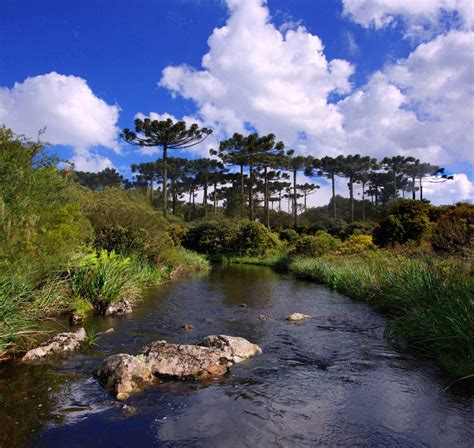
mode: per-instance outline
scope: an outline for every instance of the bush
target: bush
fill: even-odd
[[[343,240],[353,235],[372,235],[374,229],[377,225],[376,223],[369,221],[365,222],[357,221],[347,225],[341,232],[340,236]]]
[[[201,253],[211,254],[220,254],[232,251],[237,235],[238,229],[237,225],[227,221],[223,221],[221,222],[208,222],[202,223],[190,229],[183,239],[182,243],[185,248]]]
[[[344,241],[338,250],[339,253],[344,254],[357,254],[365,252],[371,250],[375,250],[376,248],[371,235],[358,234],[354,234],[349,237],[346,241]]]
[[[291,229],[284,229],[280,231],[279,236],[279,237],[282,241],[293,242],[297,239],[299,235],[298,234],[295,230]]]
[[[318,231],[314,236],[306,235],[301,237],[296,241],[295,248],[293,252],[294,255],[310,257],[317,257],[336,251],[341,244],[340,240],[323,231]]]
[[[430,225],[428,214],[430,207],[429,203],[423,201],[403,199],[399,199],[395,203],[391,212],[374,230],[373,234],[375,243],[381,246],[394,245],[395,243],[404,244],[410,241],[419,242],[429,229]]]
[[[470,204],[461,203],[449,209],[439,217],[433,230],[431,241],[433,248],[439,251],[450,253],[454,253],[472,249],[474,242],[474,206]]]
[[[181,225],[177,223],[174,223],[167,226],[167,232],[173,242],[174,246],[180,246],[184,238],[187,233],[187,229]]]
[[[258,222],[250,222],[240,227],[237,235],[236,246],[237,251],[242,255],[261,255],[267,250],[276,248],[278,245],[278,239],[276,235],[271,232],[262,224]]]

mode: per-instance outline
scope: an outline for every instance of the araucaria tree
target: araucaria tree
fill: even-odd
[[[184,121],[174,122],[170,119],[158,121],[147,118],[141,119],[137,118],[135,121],[135,131],[125,128],[120,136],[126,141],[131,144],[143,147],[162,147],[163,155],[163,215],[167,215],[168,200],[167,189],[167,158],[168,150],[189,148],[198,144],[205,140],[213,131],[205,127],[201,128],[195,123],[188,127]]]

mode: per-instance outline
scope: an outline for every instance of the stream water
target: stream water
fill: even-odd
[[[183,278],[151,290],[130,315],[112,318],[91,316],[84,325],[101,332],[112,326],[115,331],[102,337],[95,348],[81,350],[66,358],[33,365],[17,362],[0,364],[0,447],[137,447],[153,446],[176,447],[357,446],[366,447],[466,447],[474,445],[474,399],[454,389],[444,390],[448,380],[432,363],[395,350],[382,336],[386,319],[366,306],[314,284],[296,280],[261,267],[233,266],[213,270],[209,275]],[[208,334],[224,334],[244,337],[262,346],[263,354],[232,368],[230,374],[215,382],[169,382],[154,386],[129,398],[125,406],[115,400],[97,384],[91,373],[106,356],[116,353],[136,354],[149,342],[160,339],[175,343],[197,343]],[[292,312],[310,314],[312,319],[296,324],[284,320]],[[184,322],[196,328],[188,333],[180,328]],[[259,321],[259,314],[267,314],[272,319]]]

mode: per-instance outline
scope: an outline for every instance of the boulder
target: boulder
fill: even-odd
[[[293,313],[286,319],[289,321],[299,321],[309,319],[311,318],[311,316],[300,313]]]
[[[38,347],[27,352],[22,359],[25,361],[37,360],[51,355],[67,353],[76,349],[86,337],[86,333],[84,328],[80,328],[75,332],[60,333],[49,340],[43,343]]]
[[[168,377],[180,379],[210,379],[225,374],[228,370],[229,364],[226,358],[223,358],[220,350],[212,348],[193,345],[186,345],[170,344],[165,341],[159,341],[151,344],[144,349],[143,353],[145,361],[155,375],[163,377]]]
[[[84,319],[83,318],[83,317],[78,314],[74,313],[70,316],[69,321],[70,325],[76,326],[82,323]]]
[[[210,335],[205,338],[201,344],[202,345],[217,350],[221,352],[221,357],[225,358],[230,363],[238,363],[246,360],[257,354],[262,352],[261,348],[257,345],[250,342],[244,338],[224,335]]]
[[[105,317],[106,316],[112,316],[119,315],[128,314],[132,312],[132,307],[129,301],[125,299],[109,304],[111,305],[108,305],[104,312]]]
[[[150,367],[142,360],[136,357],[126,354],[117,354],[108,357],[94,373],[100,384],[115,396],[119,400],[127,399],[131,393],[139,391],[146,385],[152,382],[154,378]]]

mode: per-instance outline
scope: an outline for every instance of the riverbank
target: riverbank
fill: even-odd
[[[419,256],[411,257],[395,254],[388,251],[379,251],[352,255],[336,255],[313,258],[291,258],[287,255],[274,253],[266,257],[248,257],[230,258],[229,262],[264,265],[279,269],[283,268],[298,277],[323,284],[354,299],[366,302],[389,315],[391,319],[385,331],[385,336],[396,344],[420,353],[427,357],[435,360],[445,372],[455,380],[474,377],[474,283],[471,263],[458,259],[444,259],[432,256]]]
[[[174,248],[160,264],[154,264],[140,259],[134,255],[125,256],[103,250],[85,249],[72,257],[64,267],[57,269],[38,279],[34,276],[4,277],[0,280],[0,360],[14,358],[38,344],[38,340],[55,335],[50,332],[41,329],[41,323],[46,319],[52,319],[63,314],[73,314],[81,320],[91,313],[101,314],[110,305],[116,302],[126,300],[132,304],[138,301],[147,287],[161,285],[178,274],[209,270],[209,264],[202,256],[181,248]]]

